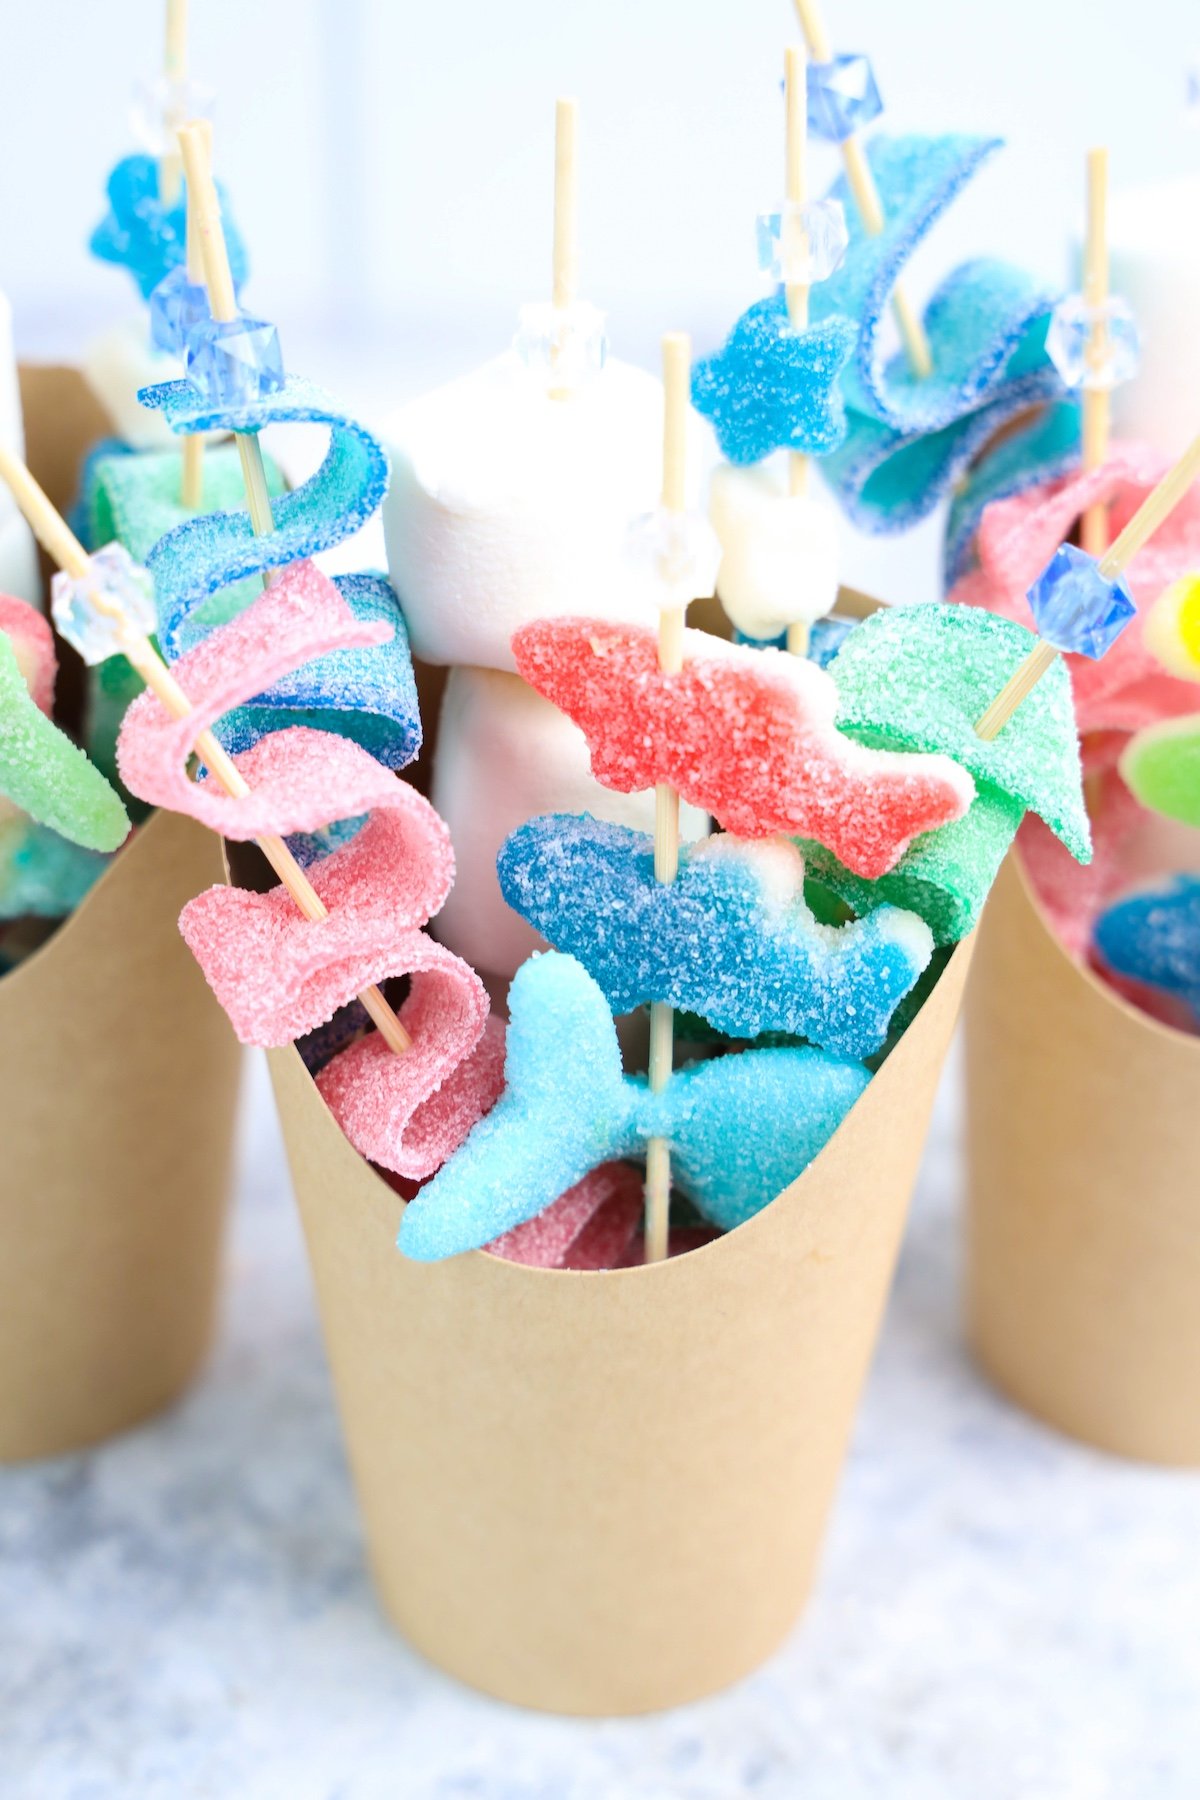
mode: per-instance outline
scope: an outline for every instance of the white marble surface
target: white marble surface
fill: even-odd
[[[896,1290],[812,1606],[781,1654],[738,1689],[702,1705],[647,1720],[594,1724],[527,1716],[472,1695],[423,1665],[384,1625],[369,1592],[301,1245],[262,1071],[254,1071],[224,1325],[212,1368],[174,1413],[94,1453],[0,1475],[0,1794],[7,1800],[578,1800],[867,1800],[1193,1800],[1200,1788],[1200,1477],[1125,1466],[1055,1437],[1002,1403],[976,1376],[960,1347],[955,1300],[956,1091],[944,1088]]]

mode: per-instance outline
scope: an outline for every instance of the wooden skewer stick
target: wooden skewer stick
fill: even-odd
[[[554,226],[553,241],[552,302],[556,311],[565,311],[575,304],[578,294],[579,255],[578,250],[578,176],[577,151],[579,106],[574,98],[559,98],[556,103],[555,126]],[[567,399],[571,392],[570,384],[565,381],[551,388],[551,398]],[[558,346],[552,353],[558,362]]]
[[[674,333],[663,337],[664,424],[662,505],[668,511],[679,514],[685,510],[686,431],[690,384],[690,341],[686,334]],[[669,1251],[670,1147],[665,1139],[653,1138],[647,1142],[646,1179],[645,1262],[665,1261]],[[657,882],[672,883],[678,874],[680,821],[679,792],[662,782],[655,789],[654,869]],[[673,1067],[674,1015],[671,1005],[653,1001],[650,1012],[649,1083],[652,1093],[662,1092],[670,1079]],[[664,609],[660,616],[658,652],[660,670],[677,674],[682,667],[686,607]]]
[[[237,301],[221,221],[220,206],[206,149],[204,132],[195,121],[181,128],[179,137],[189,190],[189,210],[195,213],[212,314],[216,321],[229,322],[238,318]],[[258,433],[235,433],[252,527],[256,535],[269,535],[275,530]],[[270,572],[264,574],[264,585],[270,584]]]
[[[840,146],[848,182],[865,229],[870,236],[879,236],[885,227],[882,206],[866,154],[857,134],[851,134]],[[932,355],[923,326],[901,283],[897,280],[892,291],[892,307],[912,373],[921,380],[932,374]],[[794,0],[811,59],[819,64],[831,62],[833,54],[817,0]]]
[[[804,45],[788,47],[785,53],[785,200],[790,205],[802,205],[807,197],[807,54]],[[784,287],[789,320],[796,331],[807,329],[809,312],[809,289],[807,285],[791,283]],[[789,491],[794,496],[806,494],[808,486],[808,459],[803,453],[794,451],[789,454]],[[808,651],[809,626],[800,620],[787,629],[787,647],[792,654],[804,656]],[[786,212],[781,223],[781,250],[787,234]]]
[[[1109,282],[1107,231],[1108,149],[1095,147],[1087,156],[1087,223],[1084,263],[1083,297],[1089,309],[1100,309],[1107,299]],[[1085,379],[1082,408],[1082,462],[1085,472],[1101,467],[1107,457],[1110,431],[1110,392],[1089,379]],[[1090,555],[1100,557],[1108,542],[1108,512],[1105,502],[1097,502],[1084,512],[1081,528],[1081,545]],[[1088,376],[1096,374],[1109,352],[1108,332],[1102,321],[1092,325],[1087,348]]]
[[[164,58],[164,76],[169,85],[181,84],[187,77],[187,0],[167,0]],[[178,198],[182,180],[182,160],[177,150],[171,149],[164,152],[159,163],[159,198],[164,207],[173,207]],[[183,119],[168,115],[165,123],[173,134],[183,124]]]
[[[181,503],[190,510],[197,511],[202,507],[204,434],[198,432],[184,435],[182,450]],[[196,286],[207,286],[197,215],[189,187],[187,197],[186,226],[186,267],[188,282]],[[197,121],[197,128],[203,136],[206,159],[211,168],[212,121]]]
[[[1200,436],[1196,437],[1141,505],[1120,534],[1099,559],[1097,569],[1103,579],[1110,582],[1120,575],[1164,522],[1200,474]],[[1033,648],[979,720],[975,728],[978,736],[986,740],[994,739],[1024,699],[1049,668],[1059,653],[1043,639]]]
[[[88,580],[92,561],[23,462],[10,451],[0,446],[0,475],[9,487],[24,516],[51,559],[74,580]],[[120,607],[97,586],[89,597],[97,612],[125,627],[121,648],[143,680],[175,719],[187,718],[193,711],[191,702],[149,639],[132,629]],[[328,918],[328,911],[281,836],[267,835],[256,842],[306,919],[314,922]],[[209,728],[198,735],[193,747],[227,795],[239,800],[253,791]],[[411,1047],[411,1040],[377,986],[371,986],[359,997],[390,1048],[400,1054]]]

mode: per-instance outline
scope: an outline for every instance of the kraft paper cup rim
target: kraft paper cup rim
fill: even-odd
[[[853,1127],[854,1114],[869,1098],[872,1085],[895,1067],[891,1080],[902,1079],[901,1069],[919,1051],[912,1047],[914,1028],[953,970],[970,961],[975,942],[974,931],[958,943],[917,1016],[880,1069],[811,1162],[750,1219],[685,1255],[616,1269],[580,1270],[539,1267],[496,1256],[483,1246],[440,1261],[484,1258],[512,1272],[514,1281],[526,1277],[616,1281],[621,1278],[669,1280],[686,1278],[672,1272],[690,1265],[694,1270],[697,1258],[715,1260],[736,1236],[744,1246],[748,1234],[761,1234],[773,1228],[774,1216],[781,1206],[802,1203],[801,1188],[808,1174]],[[294,1060],[329,1128],[341,1138],[347,1154],[355,1157],[394,1207],[397,1228],[408,1204],[371,1162],[352,1145],[326,1103],[294,1044],[270,1054],[283,1054]]]
[[[1177,1050],[1180,1055],[1200,1057],[1200,1033],[1192,1033],[1160,1021],[1121,995],[1092,968],[1075,957],[1066,949],[1051,922],[1030,879],[1019,845],[1014,841],[1010,854],[1010,861],[1021,892],[1055,956],[1085,987],[1096,1001],[1109,1007],[1129,1026],[1141,1029]]]
[[[134,827],[129,836],[113,855],[109,865],[76,907],[58,923],[46,940],[22,958],[16,966],[0,976],[0,1004],[26,976],[32,974],[56,948],[85,929],[89,915],[100,903],[101,893],[119,879],[123,868],[129,858],[138,856],[148,833],[153,831],[162,815],[156,811],[144,824]]]

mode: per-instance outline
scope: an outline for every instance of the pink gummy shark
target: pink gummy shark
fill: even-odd
[[[513,649],[521,676],[580,725],[588,742],[594,776],[607,787],[633,793],[664,782],[741,838],[791,834],[819,840],[858,876],[876,880],[895,866],[913,839],[964,816],[976,792],[971,776],[946,755],[886,751],[863,747],[836,729],[837,692],[831,676],[804,658],[727,644],[706,632],[684,632],[684,666],[677,675],[659,670],[656,632],[583,617],[535,621],[514,634]]]

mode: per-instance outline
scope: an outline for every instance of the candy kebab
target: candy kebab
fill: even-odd
[[[645,830],[654,820],[650,797],[617,798],[593,780],[579,731],[515,675],[510,639],[515,628],[535,618],[583,609],[606,617],[653,620],[657,609],[631,579],[625,546],[630,517],[647,514],[659,497],[662,388],[654,376],[609,357],[602,315],[579,297],[578,108],[574,100],[559,100],[555,114],[552,286],[549,301],[522,307],[515,347],[477,371],[405,406],[387,430],[393,468],[383,511],[390,569],[419,659],[450,666],[438,722],[429,793],[454,840],[458,878],[435,927],[442,941],[492,980],[506,982],[539,943],[534,931],[504,904],[496,878],[496,855],[509,832],[532,816],[559,809],[580,810]],[[680,823],[685,838],[705,832],[706,818],[687,808]]]
[[[806,654],[811,626],[833,607],[838,587],[838,538],[832,511],[808,492],[808,457],[803,447],[788,450],[786,481],[769,464],[749,469],[737,466],[773,447],[777,432],[747,433],[746,420],[754,416],[754,394],[763,369],[759,355],[738,357],[730,342],[725,351],[697,370],[696,405],[713,415],[721,446],[734,460],[718,468],[712,478],[710,507],[723,552],[717,587],[724,609],[736,628],[749,639],[770,641],[786,631],[788,648],[795,654]],[[804,51],[792,46],[785,58],[786,194],[781,210],[758,218],[760,262],[784,287],[786,323],[778,328],[796,342],[780,348],[800,350],[807,325],[810,285],[828,276],[843,255],[847,239],[843,209],[840,202],[807,200]],[[748,328],[744,319],[735,330],[735,339]],[[807,383],[793,397],[802,401]]]
[[[118,653],[126,657],[172,718],[187,723],[192,719],[193,705],[149,639],[156,623],[146,572],[136,569],[122,551],[103,560],[88,556],[23,463],[7,452],[0,451],[0,471],[47,554],[59,565],[53,604],[57,628],[90,664]],[[283,839],[275,833],[254,834],[258,845],[307,920],[328,919],[326,907]],[[214,779],[233,800],[249,801],[252,789],[209,729],[196,734],[193,745]],[[402,1054],[411,1042],[381,993],[372,985],[360,995],[361,1002],[389,1047]]]
[[[865,231],[872,237],[879,237],[884,229],[884,213],[875,179],[859,138],[860,129],[882,114],[882,103],[869,59],[863,53],[834,56],[817,0],[794,0],[811,61],[807,73],[808,128],[813,135],[839,146],[849,186]],[[924,327],[898,278],[892,288],[891,305],[913,376],[919,379],[929,375],[934,365]]]

